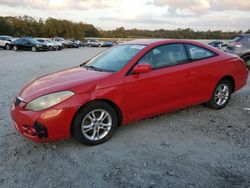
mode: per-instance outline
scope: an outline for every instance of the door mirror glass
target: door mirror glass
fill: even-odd
[[[133,69],[133,73],[135,74],[146,73],[151,72],[152,68],[150,64],[140,64],[136,65]]]

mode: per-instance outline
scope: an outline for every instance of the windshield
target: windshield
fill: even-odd
[[[242,36],[236,36],[238,37],[234,38],[232,42],[238,42],[244,37]]]
[[[28,39],[29,41],[35,44],[40,44],[41,42],[39,40],[33,39]]]
[[[49,39],[46,39],[47,42],[52,43],[53,43],[53,41]]]
[[[111,72],[115,72],[121,70],[135,55],[145,47],[144,45],[133,45],[127,44],[129,45],[120,45],[112,48],[102,53],[94,58],[84,65],[86,67],[92,68],[98,70],[106,71]]]

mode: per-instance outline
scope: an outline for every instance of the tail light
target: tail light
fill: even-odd
[[[239,47],[238,48],[242,47],[242,44],[240,42],[236,42],[234,43],[235,47]]]

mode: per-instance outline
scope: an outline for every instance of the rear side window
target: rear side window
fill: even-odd
[[[155,69],[182,64],[186,62],[187,62],[187,56],[183,44],[168,44],[166,45],[160,46],[155,48],[151,50],[145,55],[143,57],[138,63],[139,64],[149,64],[151,65],[153,69]]]
[[[215,56],[216,54],[213,52],[209,50],[202,47],[190,44],[187,44],[186,46],[188,51],[190,55],[191,60],[196,60],[203,59]]]

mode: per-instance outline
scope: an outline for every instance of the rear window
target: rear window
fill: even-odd
[[[216,54],[213,52],[205,48],[198,46],[190,44],[187,44],[186,46],[190,55],[190,57],[192,60],[196,60],[203,59],[215,56]]]

